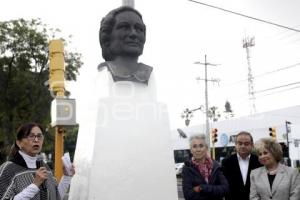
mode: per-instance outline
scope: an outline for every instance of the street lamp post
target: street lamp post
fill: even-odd
[[[182,118],[185,118],[185,125],[188,126],[191,118],[194,116],[192,115],[194,111],[198,110],[202,110],[203,108],[202,104],[199,108],[194,109],[190,110],[191,109],[186,108],[181,115]]]
[[[288,165],[291,166],[290,157],[290,152],[289,154],[290,149],[289,142],[289,133],[291,133],[291,122],[289,121],[285,121],[286,127],[286,132],[287,146],[287,153],[288,161]]]

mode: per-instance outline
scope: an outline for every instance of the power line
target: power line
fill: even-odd
[[[295,87],[283,89],[278,91],[275,91],[270,93],[258,95],[256,97],[257,99],[264,98],[262,97],[273,95],[279,93],[286,92],[291,90],[300,89],[300,86],[295,86]],[[245,95],[237,95],[232,98],[231,99],[231,103],[232,101],[236,103],[238,102],[242,102],[244,103],[246,98],[247,99],[248,99],[247,94],[243,94]]]
[[[290,34],[289,30],[282,30],[282,31],[272,36],[269,37],[280,37],[279,40],[285,39],[286,38],[285,35],[288,34],[290,35],[289,32]],[[293,27],[296,28],[300,27],[300,25],[296,25],[296,26]],[[297,33],[293,33],[291,34],[295,34]]]
[[[284,35],[278,38],[278,40],[282,40],[290,38],[294,36],[300,36],[296,34],[298,33],[293,32],[289,32],[289,34]]]
[[[257,78],[260,77],[274,73],[285,70],[299,66],[300,66],[300,63],[296,63],[285,67],[279,68],[272,71],[265,72],[261,74],[259,74],[255,76],[253,76],[253,78]],[[249,80],[247,79],[244,79],[231,83],[221,86],[220,87],[220,88],[225,87],[229,87],[234,85],[239,84],[243,82]]]
[[[298,85],[296,84],[300,84],[300,82],[294,82],[292,83],[287,84],[274,87],[265,89],[264,90],[254,91],[254,93],[262,93],[267,92],[271,90],[274,90],[282,88],[287,87],[294,85],[297,85],[296,86],[291,88],[281,89],[283,90],[273,92],[268,94],[262,95],[257,96],[257,98],[261,98],[261,97],[270,95],[283,92],[291,90],[300,88],[300,85]],[[230,97],[233,99],[242,98],[246,99],[246,98],[248,99],[250,98],[247,98],[247,94],[243,93],[240,93],[240,94],[233,96]],[[245,100],[240,100],[243,101]]]
[[[256,96],[258,97],[256,98],[260,98],[265,96],[274,95],[275,94],[284,92],[296,89],[300,89],[300,86],[294,86],[296,87],[289,88],[274,92],[263,95]]]
[[[279,27],[294,31],[299,32],[300,32],[300,30],[293,28],[282,25],[268,21],[264,20],[254,17],[249,16],[244,14],[232,11],[226,9],[211,5],[197,1],[191,0],[187,0],[198,4],[200,4],[213,8],[227,12],[229,12],[229,13],[237,15],[248,18],[258,21],[269,24]]]
[[[274,73],[284,70],[292,68],[297,66],[300,65],[300,63],[298,63],[288,66],[277,69],[272,71],[266,72],[265,73],[254,76],[254,78],[260,77],[263,76]]]
[[[283,85],[270,88],[262,90],[256,91],[254,92],[256,93],[260,93],[265,92],[271,90],[280,89],[278,88],[286,87],[297,84],[300,84],[300,82],[294,82],[292,83],[291,83]]]

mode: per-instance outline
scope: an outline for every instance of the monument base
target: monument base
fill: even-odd
[[[118,84],[106,90],[96,90],[99,91],[107,91],[115,94],[99,98],[96,103],[96,109],[91,109],[90,115],[92,119],[80,126],[75,156],[76,174],[72,180],[69,199],[76,200],[177,200],[177,185],[171,139],[167,110],[165,105],[157,102],[154,97],[146,90],[152,90],[151,82],[148,86],[144,86],[134,83],[126,84],[126,82],[118,82]],[[131,93],[126,92],[126,88],[130,89]],[[120,95],[124,92],[129,95]]]

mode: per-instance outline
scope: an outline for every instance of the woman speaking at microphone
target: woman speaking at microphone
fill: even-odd
[[[17,130],[17,137],[15,143],[9,156],[9,160],[0,166],[0,200],[59,200],[63,199],[70,184],[71,178],[75,174],[74,166],[71,170],[71,174],[68,174],[64,168],[64,175],[58,185],[56,180],[49,167],[43,161],[38,159],[38,155],[41,151],[44,139],[43,130],[44,130],[41,125],[34,123],[26,123]]]

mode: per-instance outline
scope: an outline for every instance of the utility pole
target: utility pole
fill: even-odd
[[[290,153],[289,154],[290,149],[289,140],[289,135],[291,132],[291,122],[289,121],[285,121],[286,131],[287,146],[287,153],[288,161],[288,165],[291,166]]]
[[[134,8],[134,0],[122,0],[122,5],[124,6],[128,6]]]
[[[217,82],[219,81],[216,79],[212,79],[208,80],[207,75],[207,66],[216,66],[219,64],[212,64],[207,62],[207,55],[205,55],[205,62],[203,63],[199,62],[195,62],[194,64],[198,64],[206,66],[205,67],[205,78],[203,79],[198,78],[197,80],[204,80],[205,82],[205,104],[206,122],[206,135],[208,143],[208,148],[210,148],[210,134],[209,117],[209,109],[208,92],[208,81]]]
[[[250,47],[252,47],[256,44],[255,43],[254,37],[248,38],[250,37],[245,37],[243,40],[243,48],[247,49],[246,50],[247,57],[248,71],[248,92],[250,108],[250,114],[255,114],[256,112],[255,100],[254,89],[254,84],[251,66],[250,57]]]

